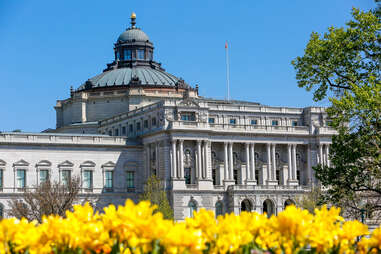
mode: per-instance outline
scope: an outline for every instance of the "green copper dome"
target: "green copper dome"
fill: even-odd
[[[154,69],[148,66],[136,66],[138,67],[127,68],[123,68],[106,71],[98,75],[91,78],[78,88],[78,90],[83,90],[102,87],[119,86],[135,85],[152,86],[167,86],[174,87],[178,83],[183,83],[182,80],[164,71],[158,69]]]

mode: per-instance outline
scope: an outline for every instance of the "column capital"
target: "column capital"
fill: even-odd
[[[180,143],[181,145],[184,141],[184,139],[178,139],[178,140]]]
[[[248,147],[252,144],[250,143],[245,143],[245,147],[249,148]]]
[[[202,140],[198,139],[196,141],[199,146],[202,142]]]

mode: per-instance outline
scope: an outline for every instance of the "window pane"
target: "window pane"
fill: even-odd
[[[124,50],[124,59],[127,60],[131,60],[132,56],[132,51],[130,50]]]
[[[252,126],[253,125],[257,125],[257,121],[258,120],[254,119],[252,120],[251,121]]]
[[[145,58],[144,55],[144,50],[138,50],[138,59],[144,59]]]
[[[0,173],[0,188],[3,188],[3,171],[1,168]]]
[[[127,172],[127,188],[132,188],[136,187],[134,185],[134,172],[129,172],[131,171]]]
[[[40,183],[42,183],[48,181],[48,170],[40,170]]]
[[[87,170],[83,171],[83,188],[92,188],[92,171],[90,170]]]
[[[278,124],[278,120],[272,120],[272,125],[274,126],[278,126],[279,122]]]
[[[20,188],[25,188],[25,170],[19,170],[21,169],[17,170],[17,187]]]
[[[105,188],[113,188],[113,171],[105,171]]]
[[[70,170],[62,170],[61,173],[61,183],[64,185],[68,185],[68,184],[70,180],[70,172],[71,174]]]
[[[230,124],[236,124],[236,119],[230,119]]]
[[[209,118],[208,122],[209,120],[209,124],[210,122],[211,124],[215,123],[215,118]]]

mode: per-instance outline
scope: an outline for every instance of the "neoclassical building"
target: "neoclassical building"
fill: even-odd
[[[329,147],[334,130],[327,126],[328,119],[324,108],[316,107],[296,108],[267,106],[253,102],[209,99],[198,94],[198,85],[191,86],[182,79],[166,72],[161,65],[154,60],[154,46],[147,35],[136,25],[136,17],[134,13],[131,17],[131,26],[121,34],[114,45],[114,59],[101,74],[89,79],[75,89],[71,88],[69,98],[57,101],[55,107],[57,118],[56,129],[49,129],[41,133],[0,133],[0,211],[5,217],[8,207],[8,200],[20,197],[23,192],[34,188],[47,179],[64,183],[73,175],[80,176],[82,185],[81,195],[93,197],[94,205],[100,209],[110,203],[121,204],[128,198],[137,201],[149,176],[154,174],[161,179],[174,211],[175,219],[180,220],[190,216],[193,210],[201,208],[211,209],[218,214],[246,211],[255,211],[273,214],[282,210],[299,196],[308,191],[317,182],[312,167],[318,163],[329,164]]]

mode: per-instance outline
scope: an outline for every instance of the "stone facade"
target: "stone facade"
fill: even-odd
[[[176,221],[191,216],[193,211],[203,207],[214,211],[218,214],[246,211],[255,211],[273,214],[282,210],[317,183],[312,167],[318,163],[329,164],[329,146],[335,131],[327,126],[328,120],[324,108],[316,107],[297,108],[265,106],[254,102],[216,100],[198,96],[198,86],[191,87],[181,79],[165,72],[161,65],[153,61],[153,45],[143,31],[135,27],[135,15],[130,26],[119,38],[115,46],[115,61],[108,65],[104,72],[90,79],[76,90],[71,90],[70,98],[58,101],[55,107],[57,115],[57,128],[39,133],[0,133],[0,209],[2,215],[6,215],[9,199],[20,198],[21,192],[34,188],[48,178],[54,181],[64,182],[68,175],[80,176],[82,185],[81,196],[91,197],[95,206],[99,209],[111,203],[120,204],[128,198],[137,201],[150,174],[156,174],[162,181],[173,209]]]

